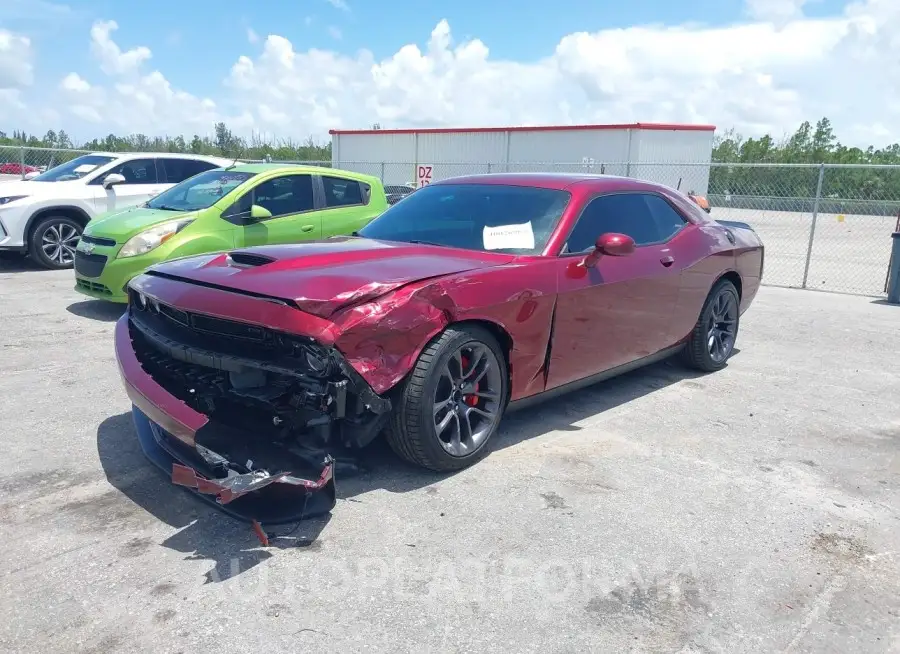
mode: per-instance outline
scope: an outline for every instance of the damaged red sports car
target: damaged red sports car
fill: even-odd
[[[393,206],[354,235],[295,245],[265,246],[175,260],[155,266],[129,284],[129,308],[116,327],[116,353],[144,451],[176,481],[243,516],[274,523],[327,511],[334,505],[333,468],[384,432],[393,449],[407,461],[434,470],[460,470],[484,455],[505,411],[598,381],[678,353],[692,367],[709,372],[723,368],[735,345],[740,318],[756,296],[763,270],[763,244],[745,223],[715,221],[684,194],[660,184],[618,177],[564,174],[496,174],[454,178],[430,184]]]

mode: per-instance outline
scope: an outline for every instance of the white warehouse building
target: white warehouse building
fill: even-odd
[[[468,174],[496,172],[585,172],[621,175],[654,181],[703,194],[708,193],[709,173],[715,126],[636,123],[632,124],[470,128],[332,130],[332,166],[379,176],[386,185],[416,184]]]

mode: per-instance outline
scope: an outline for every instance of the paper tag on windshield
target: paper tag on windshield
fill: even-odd
[[[505,249],[533,249],[535,245],[534,234],[530,220],[528,223],[507,225],[492,227],[485,226],[483,232],[483,245],[486,250]]]
[[[90,164],[83,164],[76,167],[73,172],[79,174],[85,174],[95,169],[98,165]]]

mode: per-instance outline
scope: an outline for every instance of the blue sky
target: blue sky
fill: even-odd
[[[131,2],[120,0],[63,0],[52,4],[69,8],[37,12],[15,9],[11,16],[0,13],[4,27],[31,34],[37,47],[39,79],[63,77],[67,72],[91,67],[87,35],[93,20],[114,20],[120,25],[115,37],[123,48],[146,44],[153,52],[152,66],[163,70],[172,84],[202,95],[214,92],[239,54],[251,54],[256,49],[247,39],[248,27],[261,36],[275,33],[290,40],[298,50],[321,48],[353,55],[360,48],[370,49],[377,58],[387,57],[412,40],[423,40],[439,20],[447,18],[457,39],[478,38],[488,45],[492,57],[525,61],[549,56],[561,38],[573,32],[631,27],[635,25],[697,23],[723,26],[746,18],[743,0],[695,0],[691,3],[675,3],[664,0],[555,0],[552,4],[542,0],[458,0],[444,3],[403,0],[335,0],[334,4],[328,0],[154,0],[150,2]],[[836,0],[820,0],[806,5],[806,16],[823,16],[839,12],[843,3]],[[334,27],[342,34],[338,40],[328,32]],[[30,6],[52,5],[42,0]]]
[[[388,0],[156,0],[147,3],[116,0],[0,0],[0,129],[62,127],[83,137],[124,130],[164,133],[209,131],[212,121],[224,120],[239,130],[300,137],[326,134],[329,127],[362,128],[377,122],[386,127],[649,121],[711,123],[750,135],[791,132],[802,122],[828,115],[846,142],[871,143],[900,137],[900,2],[894,0],[701,0],[679,4],[661,0],[517,0],[458,0],[450,4]],[[128,52],[147,47],[153,57],[138,56],[134,66],[127,61]],[[91,28],[113,20],[99,44]],[[17,45],[4,51],[2,38]]]

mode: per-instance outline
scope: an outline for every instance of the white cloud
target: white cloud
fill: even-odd
[[[328,32],[331,37],[336,40],[342,40],[342,33],[340,29],[334,26],[328,26]]]
[[[81,92],[83,77],[73,73],[60,83],[60,98],[36,100],[37,85],[15,96],[29,106],[59,106],[72,123],[43,126],[92,137],[100,131],[209,134],[215,121],[224,120],[234,132],[259,131],[286,137],[327,136],[328,128],[363,128],[377,122],[385,128],[411,126],[463,126],[644,121],[713,123],[722,129],[734,127],[748,136],[770,132],[777,137],[794,130],[803,121],[829,116],[839,137],[862,145],[900,139],[900,1],[867,0],[850,4],[842,14],[826,19],[805,17],[795,11],[728,26],[647,26],[574,33],[563,37],[549,56],[526,63],[492,58],[488,45],[476,39],[455,43],[448,23],[440,20],[425,45],[407,44],[390,57],[378,60],[366,49],[350,55],[318,49],[300,50],[278,34],[259,39],[259,53],[237,57],[213,101],[173,87],[160,71],[146,70],[152,54],[145,45],[123,50],[112,38],[115,22],[98,22],[91,31],[91,48],[106,79]],[[8,57],[0,39],[0,79],[18,90],[28,86],[32,72],[23,73],[22,56]],[[25,117],[35,113],[8,105],[0,111]],[[760,0],[754,0],[755,12],[766,10]]]
[[[0,28],[0,90],[16,89],[31,85],[33,81],[33,62],[34,54],[30,39],[25,36]]]
[[[119,46],[112,40],[111,33],[119,28],[115,21],[100,21],[93,24],[90,32],[91,40],[91,52],[99,62],[101,70],[108,74],[126,74],[136,72],[144,62],[150,59],[152,55],[150,49],[144,46],[139,46],[123,52]]]
[[[69,74],[61,81],[60,85],[63,90],[78,93],[86,93],[91,89],[90,84],[82,78],[75,72]]]

